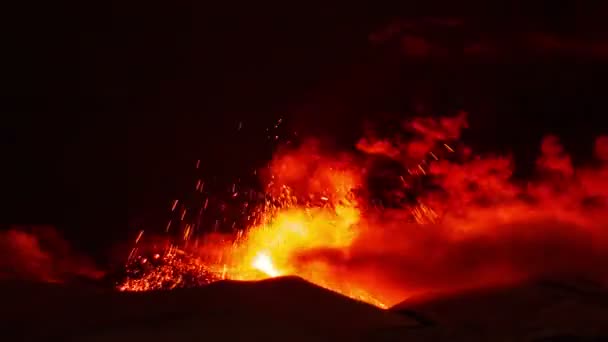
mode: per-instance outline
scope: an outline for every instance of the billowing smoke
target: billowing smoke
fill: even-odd
[[[364,211],[359,221],[355,224],[356,236],[348,246],[299,248],[291,256],[291,262],[297,264],[297,269],[322,269],[325,276],[348,281],[392,303],[412,293],[431,291],[446,291],[514,282],[543,277],[579,277],[604,282],[608,279],[608,213],[608,137],[598,137],[595,147],[596,163],[592,166],[575,168],[557,136],[547,136],[540,145],[535,181],[513,182],[514,163],[510,156],[476,156],[465,146],[456,151],[442,143],[460,138],[460,129],[466,127],[466,114],[461,114],[453,118],[416,120],[408,122],[403,126],[416,134],[409,142],[365,137],[357,146],[364,154],[357,157],[332,159],[317,146],[314,154],[307,149],[280,155],[273,165],[282,165],[287,159],[293,166],[274,169],[277,175],[289,170],[289,178],[282,178],[290,188],[311,192],[311,186],[326,178],[317,176],[339,171],[348,175],[353,187],[367,187],[363,180],[370,176],[370,158],[378,154],[402,164],[404,170],[418,170],[415,176],[410,172],[402,177],[405,184],[399,191],[416,191],[415,200],[405,203],[399,208]],[[424,178],[428,186],[422,190],[411,185],[418,178]],[[437,147],[449,150],[456,157],[438,157]],[[416,219],[416,212],[421,210],[427,220]],[[413,160],[421,161],[417,169],[412,166]],[[323,189],[331,193],[331,186],[326,185]],[[358,206],[368,206],[363,199]]]

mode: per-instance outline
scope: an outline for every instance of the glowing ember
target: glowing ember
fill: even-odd
[[[412,294],[432,290],[448,290],[518,281],[531,277],[572,272],[608,280],[604,265],[608,260],[607,198],[606,173],[608,169],[608,138],[598,138],[596,149],[600,167],[575,170],[556,137],[549,137],[543,144],[537,166],[542,181],[518,185],[510,181],[514,165],[509,157],[474,157],[469,149],[457,143],[461,128],[466,127],[466,115],[460,114],[454,118],[413,120],[404,125],[415,137],[409,142],[364,138],[357,144],[360,154],[325,154],[316,142],[305,142],[299,148],[279,152],[270,164],[264,204],[248,216],[254,217],[246,229],[232,234],[217,233],[195,236],[196,225],[184,223],[181,240],[182,252],[172,243],[158,257],[144,258],[135,248],[129,259],[128,279],[119,285],[120,290],[148,290],[201,285],[220,279],[254,280],[283,275],[295,275],[344,295],[382,307],[395,303]],[[374,171],[374,166],[386,159],[397,166]],[[186,208],[179,207],[180,222],[185,219]],[[239,191],[233,183],[231,198]],[[207,209],[209,200],[205,199],[201,212]],[[179,204],[176,199],[170,208],[175,211]],[[197,191],[202,188],[200,181],[196,185]]]

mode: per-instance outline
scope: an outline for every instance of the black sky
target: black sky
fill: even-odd
[[[270,155],[263,131],[282,117],[291,128],[310,134],[331,136],[346,143],[359,135],[363,119],[378,117],[378,113],[410,114],[422,104],[433,114],[451,113],[463,108],[471,113],[472,132],[468,137],[480,150],[511,149],[530,159],[543,133],[554,132],[563,135],[573,150],[591,150],[592,135],[606,131],[607,106],[603,88],[608,59],[599,49],[586,49],[590,41],[607,44],[606,6],[596,3],[542,1],[501,6],[484,2],[409,4],[391,7],[291,6],[216,5],[184,0],[172,2],[148,1],[121,1],[108,6],[44,4],[34,10],[21,6],[7,23],[6,57],[2,91],[2,118],[1,133],[3,163],[1,221],[5,223],[52,223],[61,228],[72,242],[84,249],[104,250],[114,242],[128,239],[135,229],[164,226],[168,204],[192,188],[194,163],[201,158],[206,174],[229,178],[261,162]],[[403,53],[399,37],[413,33],[449,52],[437,56],[430,54],[417,59]],[[370,34],[400,20],[414,23],[386,43],[371,43]],[[480,40],[490,45],[495,53],[472,58],[456,53],[462,40]],[[559,37],[563,42],[558,52],[545,48],[531,49],[526,39],[537,33]],[[430,18],[455,18],[466,23],[456,28],[423,23]],[[243,130],[236,131],[239,122],[243,122]]]

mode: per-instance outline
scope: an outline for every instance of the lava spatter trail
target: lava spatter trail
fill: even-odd
[[[220,279],[254,280],[283,275],[296,275],[342,294],[383,307],[393,304],[412,294],[428,291],[445,291],[523,281],[530,278],[566,274],[608,281],[608,273],[603,266],[608,262],[608,151],[608,137],[597,138],[595,147],[596,166],[575,167],[556,136],[546,137],[539,151],[535,181],[513,183],[513,160],[508,156],[478,156],[459,141],[461,129],[467,127],[466,114],[460,112],[457,116],[438,119],[414,119],[402,123],[407,139],[383,139],[372,136],[363,137],[357,144],[358,153],[327,151],[315,140],[304,141],[299,146],[279,150],[262,177],[265,187],[264,195],[250,193],[238,212],[246,217],[244,228],[225,233],[218,231],[202,233],[192,224],[181,224],[181,238],[167,243],[148,257],[139,249],[130,254],[128,278],[118,286],[122,290],[145,290],[200,285]],[[377,167],[382,160],[395,165],[394,171]],[[207,209],[208,200],[201,205]]]

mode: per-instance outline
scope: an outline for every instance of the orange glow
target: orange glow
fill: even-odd
[[[265,179],[267,200],[259,210],[259,221],[236,234],[207,234],[193,247],[179,249],[171,244],[163,256],[166,263],[144,276],[131,277],[118,287],[123,290],[144,290],[183,286],[186,273],[201,275],[201,284],[221,279],[254,280],[285,275],[295,275],[344,295],[385,308],[417,293],[486,286],[557,274],[573,274],[608,281],[608,273],[604,266],[608,261],[608,187],[605,180],[608,168],[608,137],[597,139],[596,153],[599,164],[595,167],[576,168],[556,137],[548,137],[542,145],[536,167],[540,180],[521,184],[512,182],[513,162],[510,156],[474,156],[470,149],[458,143],[461,128],[466,127],[466,115],[462,113],[454,118],[413,120],[403,125],[415,135],[411,142],[365,139],[358,143],[359,154],[325,152],[315,140],[304,143],[299,148],[279,151],[269,166],[269,173]],[[396,175],[385,195],[398,202],[389,209],[370,200],[369,168],[379,156],[391,159],[410,172]],[[182,233],[185,241],[192,239],[192,226],[185,223]],[[429,189],[419,188],[422,176],[434,186]],[[391,181],[389,172],[380,176]]]
[[[279,204],[265,208],[263,221],[260,225],[252,227],[242,236],[232,248],[228,257],[227,277],[232,279],[253,280],[284,275],[298,275],[310,281],[347,295],[383,306],[382,302],[360,289],[344,284],[321,262],[310,263],[299,259],[299,254],[307,251],[329,249],[346,250],[358,236],[358,224],[361,216],[360,209],[350,190],[358,186],[359,175],[339,163],[317,164],[312,172],[316,175],[315,179],[309,180],[306,174],[298,174],[299,170],[311,167],[310,161],[319,162],[324,158],[315,154],[296,154],[287,154],[284,159],[277,159],[273,165],[282,174],[274,176],[275,180],[281,178],[289,184],[273,183],[269,190],[282,200]],[[293,193],[303,189],[311,196],[321,201],[314,204],[310,202],[300,204]],[[251,272],[251,268],[261,272]]]
[[[279,271],[276,270],[273,264],[272,260],[268,254],[264,252],[261,252],[257,254],[252,263],[252,267],[262,272],[270,277],[276,277],[280,275]]]

